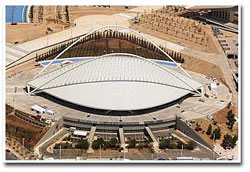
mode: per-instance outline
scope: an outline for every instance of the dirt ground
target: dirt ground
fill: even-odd
[[[24,142],[28,149],[32,149],[36,144],[48,130],[50,128],[39,128],[27,123],[22,120],[18,118],[13,115],[8,115],[9,113],[13,111],[13,109],[11,106],[7,105],[6,106],[6,133],[8,137],[12,137],[13,138],[20,142],[22,142],[22,137],[23,135],[25,139]],[[30,137],[30,140],[27,139]]]
[[[155,37],[172,42],[179,45],[194,49],[195,50],[202,51],[210,53],[219,53],[216,48],[211,39],[209,39],[208,44],[208,46],[206,47],[203,45],[196,44],[191,42],[190,41],[178,38],[164,33],[152,30],[148,28],[143,27],[137,24],[131,24],[131,28],[135,29],[136,30],[140,30],[140,32],[155,36]],[[212,36],[210,32],[210,38]]]
[[[10,137],[15,138],[17,141],[22,142],[22,136],[24,135],[25,140],[24,141],[28,149],[32,149],[36,144],[42,137],[46,132],[49,129],[47,128],[39,128],[27,123],[20,119],[12,115],[10,115],[6,117],[6,125],[9,127],[5,128],[8,130],[6,132],[9,138]],[[16,133],[16,131],[18,127],[18,131]],[[30,138],[30,140],[27,139]]]
[[[217,125],[213,125],[212,120],[205,118],[196,119],[194,125],[193,123],[192,128],[195,129],[196,125],[196,123],[200,124],[200,126],[204,132],[204,133],[201,131],[197,133],[205,140],[205,141],[211,145],[218,144],[222,143],[224,135],[226,134],[233,135],[238,135],[238,125],[239,124],[235,123],[232,131],[229,129],[228,128],[225,122],[227,122],[226,116],[228,112],[228,111],[232,110],[236,117],[237,115],[237,113],[236,106],[230,106],[232,107],[228,108],[227,107],[217,112],[213,115],[214,120],[217,121]],[[212,130],[213,130],[218,127],[220,127],[221,131],[221,136],[220,140],[213,141],[206,133],[206,132],[209,125],[210,123],[212,126]]]
[[[6,117],[9,113],[13,112],[14,109],[10,106],[6,104]]]
[[[213,77],[222,82],[225,83],[224,81],[224,77],[222,72],[219,66],[215,65],[211,63],[197,58],[184,55],[181,56],[184,58],[184,64],[183,62],[182,67],[188,70],[199,73],[203,74],[210,77]]]
[[[43,19],[43,23],[38,23],[36,18],[37,6],[35,6],[34,9],[34,23],[30,23],[20,24],[14,25],[6,24],[6,42],[10,43],[11,44],[18,44],[39,38],[48,35],[46,34],[47,28],[48,27],[54,29],[53,33],[59,32],[63,30],[63,28],[66,29],[70,28],[70,25],[64,22],[57,24],[55,21],[55,6],[45,6],[43,7],[44,11]],[[106,7],[80,6],[69,6],[69,11],[71,26],[74,22],[74,20],[80,17],[88,15],[95,15],[100,14],[111,15],[113,14],[122,12],[128,10],[123,6],[111,6],[110,8]],[[135,8],[133,7],[129,7],[129,9]]]

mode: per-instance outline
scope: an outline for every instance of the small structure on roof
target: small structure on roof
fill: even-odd
[[[214,82],[212,82],[212,84],[211,82],[209,86],[211,91],[215,91],[217,88],[217,84]]]

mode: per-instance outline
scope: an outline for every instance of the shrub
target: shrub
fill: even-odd
[[[178,141],[177,144],[177,148],[180,149],[184,148],[185,146],[185,145],[182,141]]]
[[[87,140],[81,140],[83,141],[79,141],[81,142],[77,144],[76,147],[76,148],[81,149],[85,149],[86,151],[89,147],[89,144]]]
[[[129,143],[128,147],[130,148],[134,148],[135,147],[137,142],[135,141],[137,140],[132,139],[134,140],[130,140]]]
[[[195,148],[197,144],[195,144],[197,143],[192,140],[190,140],[186,146],[187,149],[192,150]]]
[[[159,146],[160,149],[165,149],[170,147],[170,139],[164,139],[160,141]]]
[[[113,148],[115,148],[118,143],[118,140],[115,138],[111,138],[110,141],[110,146]]]
[[[211,135],[212,131],[212,125],[210,123],[206,132],[207,135]]]

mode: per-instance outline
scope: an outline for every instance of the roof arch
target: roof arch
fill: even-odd
[[[198,93],[197,88],[201,86],[201,84],[189,78],[162,66],[156,63],[139,56],[131,54],[123,53],[113,53],[100,56],[96,58],[86,61],[82,61],[60,68],[29,81],[27,84],[33,86],[35,89],[31,92],[35,92],[37,90],[43,90],[70,85],[89,83],[100,82],[142,82],[152,83],[170,86],[191,91],[194,91]]]
[[[151,43],[152,44],[161,52],[173,62],[177,65],[177,67],[181,69],[188,77],[192,78],[174,59],[163,50],[155,43],[153,41],[146,37],[141,33],[135,30],[128,27],[117,25],[105,25],[107,26],[103,26],[91,31],[85,35],[84,35],[80,37],[74,42],[69,46],[66,48],[60,53],[44,68],[37,74],[34,78],[38,77],[43,71],[45,71],[48,66],[53,63],[53,61],[57,59],[63,54],[80,41],[86,37],[96,32],[101,31],[107,31],[111,30],[123,32],[126,31],[127,33],[127,31],[133,34],[138,37],[139,37]]]

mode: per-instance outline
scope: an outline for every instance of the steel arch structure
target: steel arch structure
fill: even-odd
[[[47,66],[48,67],[57,59],[63,54],[71,48],[80,41],[85,38],[94,33],[101,31],[110,31],[108,30],[115,31],[119,31],[119,32],[123,31],[128,31],[136,36],[141,38],[147,41],[153,45],[167,57],[173,62],[177,65],[177,67],[181,69],[189,78],[192,78],[174,59],[163,50],[155,43],[153,41],[146,37],[141,33],[135,30],[128,27],[117,25],[105,25],[107,26],[103,26],[91,31],[85,35],[84,35],[80,37],[74,42],[60,53],[52,60],[51,60],[49,64],[40,71],[33,79],[37,78],[42,72],[46,70]],[[41,85],[30,92],[28,94],[33,93],[43,86],[44,84]],[[187,85],[200,95],[202,94],[196,89],[190,86],[189,84],[185,83]],[[154,63],[153,61],[152,63]]]
[[[105,25],[107,26],[103,26],[91,31],[85,35],[84,35],[80,37],[74,42],[69,46],[66,48],[60,53],[52,60],[51,60],[49,64],[38,73],[34,78],[38,77],[43,71],[45,71],[48,66],[49,66],[57,59],[68,50],[76,44],[83,39],[96,32],[103,31],[113,30],[116,31],[121,31],[119,32],[126,30],[138,37],[139,37],[147,41],[152,44],[161,52],[173,62],[177,65],[177,67],[181,69],[188,77],[192,78],[174,59],[163,50],[155,43],[153,41],[146,37],[141,33],[135,30],[128,27],[117,25]]]

